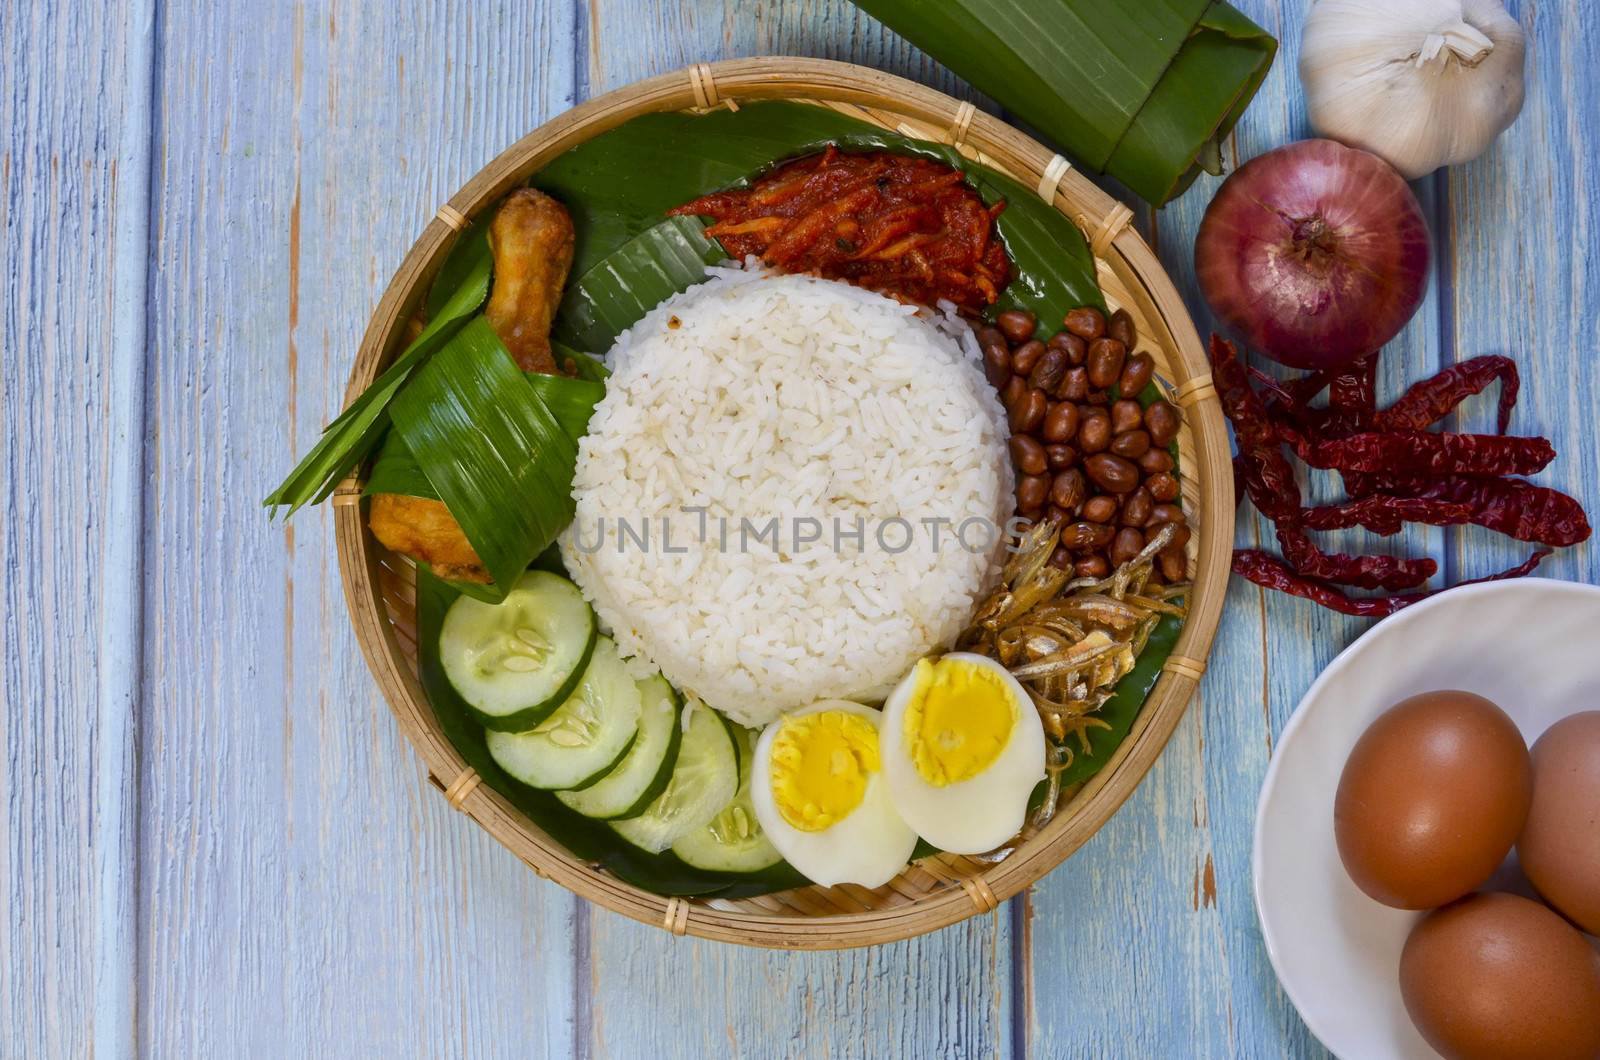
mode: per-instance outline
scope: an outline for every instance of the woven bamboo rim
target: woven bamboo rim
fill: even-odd
[[[1228,441],[1198,334],[1157,258],[1129,223],[1133,214],[1037,142],[967,103],[904,79],[851,64],[813,59],[757,58],[706,64],[636,83],[580,105],[529,134],[485,167],[439,210],[400,265],[373,314],[350,377],[346,402],[364,390],[399,346],[403,326],[465,219],[492,204],[558,154],[641,113],[738,105],[739,100],[790,99],[832,107],[885,128],[957,146],[963,153],[1019,179],[1076,222],[1096,250],[1098,278],[1109,302],[1133,314],[1145,349],[1155,355],[1158,380],[1184,400],[1184,426],[1178,439],[1183,467],[1183,500],[1195,532],[1189,547],[1196,578],[1190,613],[1171,657],[1128,736],[1103,768],[1064,801],[1053,820],[995,863],[945,854],[917,862],[882,889],[810,887],[738,901],[669,899],[635,888],[571,856],[469,770],[441,731],[416,677],[414,568],[370,538],[361,504],[344,503],[333,510],[343,586],[362,650],[403,731],[424,761],[431,783],[536,872],[606,908],[677,934],[773,948],[832,949],[910,938],[992,910],[1054,868],[1103,825],[1135,788],[1170,738],[1203,671],[1223,604],[1233,533],[1233,491]]]

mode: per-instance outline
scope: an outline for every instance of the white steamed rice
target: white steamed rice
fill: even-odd
[[[762,726],[783,712],[825,698],[880,699],[921,655],[952,643],[996,573],[996,539],[987,531],[1011,516],[1013,488],[1002,409],[983,375],[977,346],[966,326],[839,282],[716,268],[708,281],[665,302],[617,340],[606,361],[614,372],[579,450],[574,489],[577,516],[561,543],[567,567],[625,654],[745,725]],[[798,530],[803,537],[820,528],[821,540],[797,545],[795,518],[818,519]],[[778,548],[755,534],[779,517]],[[928,520],[943,520],[937,552]],[[893,553],[908,536],[894,518],[909,523],[911,547]],[[954,530],[975,517],[986,524],[967,523],[964,548]],[[865,547],[850,536],[863,518]],[[834,518],[843,532],[835,550]]]

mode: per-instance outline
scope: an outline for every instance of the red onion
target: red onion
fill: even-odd
[[[1226,180],[1207,210],[1196,239],[1195,258],[1201,292],[1221,321],[1249,346],[1286,365],[1307,369],[1336,368],[1380,348],[1397,334],[1417,310],[1425,294],[1431,241],[1419,204],[1403,178],[1378,156],[1322,138],[1289,144],[1253,159]]]

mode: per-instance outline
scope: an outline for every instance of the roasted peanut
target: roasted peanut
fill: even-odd
[[[1112,404],[1110,408],[1113,433],[1118,434],[1141,427],[1143,423],[1143,410],[1138,402],[1128,399],[1122,399]]]
[[[1068,312],[1064,320],[1064,326],[1071,333],[1089,342],[1099,339],[1106,332],[1106,319],[1099,309],[1091,307],[1081,307]]]
[[[1112,436],[1110,417],[1101,409],[1090,409],[1081,413],[1080,425],[1077,435],[1077,444],[1080,451],[1085,454],[1094,454],[1102,452],[1109,446]]]
[[[1139,466],[1148,475],[1172,472],[1175,466],[1173,459],[1164,449],[1153,448],[1137,459]]]
[[[1065,353],[1060,350],[1047,347],[1037,359],[1029,375],[1028,382],[1030,386],[1052,393],[1059,385],[1069,366]]]
[[[1117,504],[1115,498],[1101,493],[1089,499],[1083,503],[1081,514],[1084,520],[1096,523],[1109,524],[1114,520],[1117,514]]]
[[[1100,452],[1087,457],[1084,462],[1085,472],[1089,478],[1107,492],[1121,494],[1131,492],[1139,485],[1139,471],[1135,465],[1123,458],[1109,453]]]
[[[1009,411],[1014,403],[1019,400],[1026,392],[1026,380],[1021,377],[1014,376],[1000,389],[1000,397],[1002,405]]]
[[[1151,441],[1147,431],[1136,429],[1117,434],[1113,439],[1110,450],[1117,455],[1134,460],[1150,449]]]
[[[1164,448],[1177,436],[1181,423],[1181,418],[1173,406],[1164,400],[1154,401],[1145,411],[1144,416],[1145,425],[1155,445]]]
[[[1018,478],[1016,490],[1017,508],[1024,512],[1036,511],[1042,507],[1048,494],[1051,480],[1047,476],[1037,475],[1024,475]]]
[[[1048,442],[1056,443],[1065,442],[1075,437],[1080,425],[1080,416],[1077,406],[1070,402],[1063,401],[1055,404],[1048,409],[1042,428],[1042,436]]]
[[[1029,375],[1037,362],[1046,350],[1045,344],[1036,340],[1031,340],[1020,345],[1011,353],[1012,369],[1017,375],[1025,377]]]
[[[1082,504],[1087,491],[1087,485],[1082,471],[1076,468],[1069,468],[1056,474],[1051,486],[1049,499],[1053,505],[1068,512],[1073,512]]]
[[[1112,528],[1103,524],[1087,522],[1078,522],[1069,525],[1061,531],[1060,540],[1061,546],[1073,551],[1099,550],[1107,546],[1115,536]]]
[[[1044,417],[1048,403],[1048,399],[1043,391],[1035,389],[1027,389],[1014,405],[1008,408],[1010,425],[1013,433],[1030,433],[1037,429]]]
[[[1126,353],[1126,347],[1116,339],[1102,338],[1092,342],[1089,347],[1086,364],[1090,383],[1093,387],[1102,389],[1109,388],[1117,383],[1123,370]]]
[[[1079,559],[1074,565],[1074,574],[1081,578],[1094,578],[1098,579],[1107,577],[1110,572],[1109,561],[1103,556],[1096,554]]]
[[[1080,366],[1069,369],[1064,375],[1061,383],[1057,389],[1056,396],[1064,400],[1082,402],[1088,397],[1090,386],[1086,368]]]
[[[1009,349],[1003,342],[986,345],[983,349],[984,367],[986,376],[991,385],[1000,391],[1012,377],[1011,357]]]
[[[1013,461],[1018,471],[1026,475],[1041,475],[1047,470],[1048,462],[1047,455],[1042,444],[1028,434],[1017,434],[1012,436],[1009,443]]]
[[[1177,523],[1182,524],[1186,522],[1185,514],[1179,505],[1171,503],[1159,503],[1152,506],[1148,526],[1157,526],[1167,523]]]
[[[1110,564],[1119,566],[1134,558],[1144,546],[1144,538],[1139,530],[1129,527],[1125,527],[1117,533],[1110,547]]]
[[[983,325],[975,329],[974,336],[980,348],[986,348],[991,345],[997,344],[1006,345],[1007,341],[1003,333],[997,328],[992,325]]]
[[[1036,329],[1037,319],[1030,311],[1013,309],[1000,313],[996,319],[995,324],[1008,340],[1014,343],[1024,342],[1031,338]]]
[[[1157,558],[1158,569],[1166,581],[1174,583],[1182,582],[1185,578],[1187,571],[1187,557],[1182,549],[1173,549],[1169,547],[1161,552]]]
[[[1118,384],[1119,393],[1124,397],[1135,398],[1147,387],[1153,377],[1154,369],[1154,361],[1150,354],[1141,351],[1126,359]]]
[[[1153,506],[1152,496],[1146,488],[1141,486],[1127,495],[1123,502],[1121,514],[1121,521],[1125,526],[1142,528],[1148,520]]]
[[[1124,309],[1118,309],[1111,316],[1107,322],[1106,331],[1109,336],[1123,343],[1125,347],[1132,349],[1137,339],[1137,332],[1131,315]]]
[[[1177,499],[1180,491],[1179,481],[1171,473],[1163,471],[1152,474],[1145,480],[1145,487],[1156,502],[1171,502]]]
[[[1083,364],[1087,355],[1087,344],[1082,338],[1067,331],[1060,331],[1051,337],[1047,345],[1053,348],[1061,349],[1067,356],[1069,365],[1078,366]]]

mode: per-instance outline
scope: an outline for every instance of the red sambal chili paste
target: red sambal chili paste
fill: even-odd
[[[1011,277],[1011,263],[994,230],[1003,201],[988,207],[959,171],[933,159],[882,152],[846,154],[831,144],[824,152],[782,164],[747,187],[713,193],[673,209],[668,214],[710,217],[716,222],[706,229],[733,257],[759,256],[769,267],[848,281],[910,302],[932,305],[943,298],[967,313],[976,313],[994,302]]]

